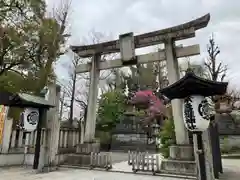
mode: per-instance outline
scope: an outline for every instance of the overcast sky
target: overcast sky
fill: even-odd
[[[231,83],[240,87],[240,62],[239,55],[240,49],[239,45],[240,39],[240,0],[183,0],[179,1],[175,0],[72,0],[71,7],[71,13],[69,21],[71,35],[70,44],[76,45],[80,43],[83,38],[88,36],[88,35],[93,29],[97,32],[104,33],[108,35],[111,34],[111,38],[117,38],[119,34],[129,32],[134,32],[134,34],[138,34],[161,29],[186,22],[201,16],[207,13],[211,13],[211,19],[209,25],[204,29],[197,31],[196,38],[190,40],[180,41],[184,45],[195,44],[199,43],[201,48],[201,55],[192,59],[200,61],[206,57],[206,45],[211,34],[214,33],[216,42],[220,47],[221,52],[218,59],[229,66],[229,78]],[[57,4],[59,0],[47,0],[49,7]],[[64,67],[58,67],[57,73],[61,76],[64,71]],[[68,61],[67,57],[62,57],[59,62]]]

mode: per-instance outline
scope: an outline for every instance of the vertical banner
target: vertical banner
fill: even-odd
[[[39,110],[34,108],[26,108],[23,114],[24,124],[24,128],[26,131],[30,131],[30,132],[35,130],[37,126],[39,119]]]
[[[3,135],[4,126],[6,115],[6,113],[8,109],[8,107],[1,105],[0,106],[0,145],[2,145]]]

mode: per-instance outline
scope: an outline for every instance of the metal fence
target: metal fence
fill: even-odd
[[[90,166],[91,170],[93,168],[105,168],[107,170],[112,169],[112,164],[111,153],[96,153],[92,152],[91,155],[90,162]]]
[[[128,154],[128,164],[132,166],[132,169],[134,173],[138,172],[139,171],[148,172],[152,172],[153,174],[154,175],[159,172],[160,172],[160,159],[159,155],[150,154],[147,152],[133,152],[129,151]]]

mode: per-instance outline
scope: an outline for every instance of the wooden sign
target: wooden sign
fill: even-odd
[[[121,58],[123,62],[128,62],[134,60],[135,56],[135,52],[134,39],[133,33],[126,33],[128,34],[123,34],[119,36],[119,42],[120,46]]]
[[[134,35],[134,40],[135,48],[140,48],[148,46],[156,45],[162,43],[166,40],[170,38],[176,40],[180,40],[190,38],[195,36],[195,31],[202,28],[206,27],[210,19],[210,14],[207,14],[199,18],[188,22],[183,24],[168,28],[143,34],[135,36]],[[89,57],[94,55],[95,54],[99,53],[104,54],[120,52],[119,40],[115,40],[113,41],[105,42],[97,44],[88,45],[80,46],[71,46],[72,51],[76,53],[81,57]]]

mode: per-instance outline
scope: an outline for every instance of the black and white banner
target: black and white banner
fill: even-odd
[[[34,131],[36,129],[39,119],[39,113],[38,109],[30,108],[26,108],[23,114],[24,124],[24,129],[27,131]]]
[[[196,96],[191,96],[187,98],[184,99],[183,110],[184,122],[187,129],[191,131],[204,131],[209,127],[210,121],[210,113],[209,104],[208,100],[204,97],[195,95]]]

